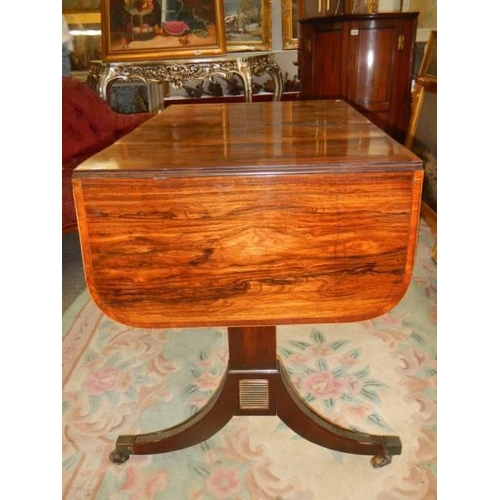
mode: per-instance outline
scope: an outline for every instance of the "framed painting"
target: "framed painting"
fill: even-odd
[[[270,50],[272,41],[271,36],[271,0],[224,0],[224,13],[225,35],[228,52],[251,51]]]
[[[223,9],[223,0],[102,0],[101,14],[102,44],[103,62],[121,62],[181,58],[189,58],[222,55],[226,52]]]
[[[282,47],[284,50],[291,49],[298,49],[298,33],[297,0],[281,0],[282,20]]]

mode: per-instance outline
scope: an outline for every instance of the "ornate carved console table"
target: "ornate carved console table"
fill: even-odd
[[[86,280],[92,299],[108,316],[123,324],[144,328],[209,326],[228,327],[229,360],[225,379],[206,407],[179,425],[152,433],[119,436],[110,460],[120,464],[134,454],[160,453],[188,447],[211,437],[235,415],[276,415],[298,434],[321,446],[354,454],[373,455],[372,464],[377,468],[390,462],[393,455],[401,454],[401,440],[396,436],[372,435],[339,427],[308,408],[288,378],[276,352],[276,325],[351,322],[374,318],[398,304],[410,283],[416,245],[423,173],[421,160],[342,101],[294,101],[170,106],[124,138],[80,165],[74,172],[73,183]]]
[[[128,81],[141,80],[145,82],[158,83],[168,82],[175,89],[181,89],[185,83],[196,81],[206,81],[217,75],[227,78],[232,74],[238,74],[242,79],[246,103],[252,101],[252,76],[261,76],[266,73],[273,79],[275,90],[273,100],[280,101],[283,89],[283,79],[281,71],[272,54],[237,57],[229,59],[224,58],[206,59],[195,59],[187,61],[173,61],[142,63],[109,63],[95,62],[91,64],[88,80],[89,84],[94,88],[103,99],[107,100],[108,85],[116,80]]]

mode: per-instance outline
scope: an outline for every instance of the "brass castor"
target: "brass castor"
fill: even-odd
[[[124,454],[115,450],[109,454],[110,461],[116,464],[122,464],[126,462],[130,457],[130,455]]]
[[[391,463],[392,461],[392,456],[390,455],[376,455],[371,458],[371,465],[375,468],[380,468],[385,466]]]

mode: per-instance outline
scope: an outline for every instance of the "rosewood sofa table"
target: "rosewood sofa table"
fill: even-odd
[[[80,165],[72,175],[85,274],[89,291],[99,308],[112,319],[132,327],[149,328],[209,326],[228,327],[229,361],[222,383],[205,408],[182,423],[157,432],[118,436],[111,460],[121,464],[133,454],[153,454],[182,449],[210,438],[235,415],[276,415],[298,435],[324,447],[348,453],[371,455],[374,468],[385,465],[402,450],[398,436],[373,435],[341,428],[315,412],[302,399],[288,378],[276,352],[276,325],[355,322],[382,315],[398,303],[409,285],[415,255],[423,174],[421,161],[342,100],[185,105],[169,107],[105,150]]]

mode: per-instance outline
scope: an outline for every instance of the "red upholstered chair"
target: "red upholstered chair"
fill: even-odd
[[[86,84],[69,77],[62,77],[62,225],[63,233],[76,230],[77,226],[76,215],[73,198],[71,180],[72,172],[81,162],[110,145],[145,121],[154,115],[145,113],[133,114],[118,114]]]

